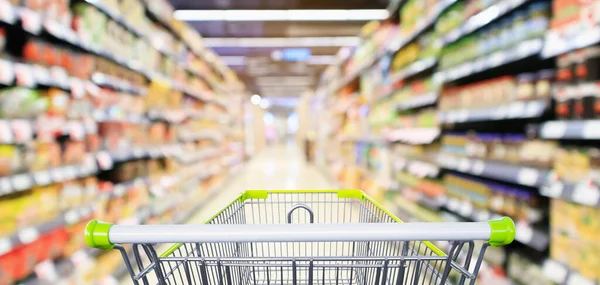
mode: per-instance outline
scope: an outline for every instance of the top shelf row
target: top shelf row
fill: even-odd
[[[478,12],[464,15],[465,20],[459,20],[446,15],[456,14],[457,0],[441,0],[430,8],[426,15],[418,16],[411,16],[414,28],[407,28],[402,25],[399,29],[393,25],[380,28],[379,32],[386,34],[382,37],[376,36],[365,41],[374,42],[376,52],[367,53],[368,49],[357,49],[357,54],[368,54],[360,59],[355,55],[354,64],[348,65],[345,75],[338,79],[334,79],[329,90],[334,92],[352,82],[386,55],[393,54],[404,48],[423,35],[435,25],[437,30],[443,18],[452,18],[452,24],[449,19],[444,19],[444,30],[437,31],[438,36],[433,44],[442,47],[447,47],[465,39],[474,33],[483,29],[495,27],[505,19],[508,14],[518,17],[521,10],[532,10],[526,7],[539,7],[538,2],[530,0],[499,0]],[[506,63],[522,59],[526,57],[537,56],[544,59],[549,58],[592,45],[600,42],[600,25],[591,23],[585,24],[574,23],[568,26],[578,26],[578,33],[573,33],[576,29],[556,28],[554,23],[559,21],[556,17],[552,19],[552,29],[537,38],[526,41],[516,47],[514,51],[509,49],[500,53],[506,53],[511,57],[513,52],[519,55],[511,59],[506,58]],[[481,66],[470,72],[466,76],[477,74],[498,66],[498,63]],[[446,75],[444,82],[451,81],[464,77],[451,72],[443,72],[438,75]],[[405,1],[398,1],[391,5],[395,9],[402,9]],[[498,55],[494,52],[492,60],[497,61]],[[367,47],[373,44],[366,44],[362,47]],[[382,38],[387,40],[378,42]],[[481,58],[488,60],[487,56]],[[460,24],[455,24],[458,20]]]
[[[231,77],[231,73],[225,76],[219,72],[223,69],[220,63],[212,56],[204,54],[210,52],[203,49],[201,39],[194,44],[189,41],[176,41],[180,36],[171,29],[153,29],[151,23],[133,25],[125,19],[118,10],[109,8],[98,1],[79,1],[73,7],[74,15],[67,13],[61,16],[50,16],[35,7],[14,6],[6,0],[0,0],[0,22],[10,25],[19,26],[29,34],[38,37],[49,36],[72,46],[103,57],[140,74],[151,80],[160,80],[167,83],[175,89],[184,89],[162,72],[156,70],[143,59],[136,57],[141,57],[142,51],[140,47],[145,44],[154,49],[177,66],[193,75],[204,79],[215,92],[224,93],[229,91],[220,81],[219,77]],[[108,42],[120,40],[124,42],[137,37],[142,41],[133,42],[128,49],[133,51],[131,55],[117,48],[119,44],[112,44]],[[147,6],[140,6],[138,13],[132,12],[132,18],[145,18],[139,23],[150,22],[146,15],[150,15]],[[112,24],[98,17],[98,12],[102,13],[120,27],[125,33],[110,35],[112,33],[117,33],[120,29],[109,29]],[[94,31],[103,26],[107,27],[105,31]],[[93,7],[99,12],[91,11],[86,7]],[[144,52],[144,57],[151,57]],[[162,21],[161,26],[167,25]],[[155,16],[150,18],[161,19]],[[78,27],[74,30],[71,26]]]

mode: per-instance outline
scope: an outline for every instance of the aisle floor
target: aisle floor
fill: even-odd
[[[336,189],[335,184],[329,179],[325,175],[322,171],[312,164],[306,163],[303,154],[299,148],[292,144],[271,146],[258,154],[246,164],[241,172],[231,177],[226,183],[199,212],[188,221],[189,224],[200,224],[224,207],[243,191],[249,189]],[[120,281],[121,285],[133,284],[127,275],[125,278]]]

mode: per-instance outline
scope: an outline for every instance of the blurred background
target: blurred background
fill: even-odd
[[[90,218],[121,224],[200,223],[245,189],[362,189],[406,222],[482,221],[510,215],[517,223],[517,240],[507,247],[489,248],[477,284],[530,284],[600,285],[600,189],[600,5],[599,0],[204,0],[0,0],[0,284],[131,284],[119,252],[92,250],[85,245],[83,230]]]

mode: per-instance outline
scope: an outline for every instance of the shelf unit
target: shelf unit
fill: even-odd
[[[244,86],[213,52],[203,47],[200,36],[184,23],[157,15],[149,7],[161,1],[127,1],[128,7],[112,7],[107,1],[70,0],[60,11],[69,18],[58,18],[35,6],[35,0],[17,7],[6,0],[0,0],[0,28],[3,43],[0,47],[0,92],[21,90],[37,100],[53,92],[51,104],[61,103],[69,112],[46,108],[26,116],[15,116],[5,111],[0,119],[0,142],[6,149],[26,148],[22,153],[40,156],[38,145],[58,146],[56,162],[35,166],[23,157],[23,167],[8,171],[0,177],[0,202],[3,208],[19,202],[24,207],[33,200],[33,192],[44,196],[48,215],[31,220],[18,216],[19,225],[7,225],[4,216],[0,218],[2,229],[0,233],[0,284],[23,284],[60,283],[83,284],[98,283],[121,277],[122,270],[107,257],[115,253],[89,250],[83,242],[83,236],[78,229],[93,218],[122,223],[181,223],[200,208],[223,184],[245,159],[244,149],[237,146],[244,140],[242,97],[245,93]],[[148,50],[147,57],[155,59],[141,61],[102,47],[78,22],[91,14],[103,18],[110,27],[102,31],[105,41],[117,33]],[[38,58],[25,48],[41,49],[57,57]],[[130,21],[129,14],[139,12],[144,16],[139,22]],[[170,47],[155,33],[164,33],[172,39]],[[14,103],[5,98],[13,93],[6,93],[2,99],[3,109]],[[124,201],[128,204],[118,216],[117,205]],[[65,275],[59,268],[78,268]],[[87,64],[84,59],[93,63],[89,70],[81,71]],[[83,261],[93,268],[82,268]],[[75,153],[74,147],[84,148]],[[105,269],[114,266],[115,272]]]
[[[595,146],[600,138],[600,122],[592,114],[579,114],[580,119],[566,119],[558,115],[559,109],[569,105],[559,100],[556,88],[534,91],[544,95],[528,96],[521,94],[523,88],[515,89],[503,100],[494,101],[483,86],[494,78],[513,76],[514,82],[530,82],[533,72],[555,69],[560,65],[552,57],[567,58],[564,54],[597,45],[600,41],[598,10],[588,9],[588,17],[567,25],[547,12],[545,19],[537,18],[536,25],[548,24],[544,29],[533,30],[524,37],[520,30],[511,35],[508,23],[515,18],[525,21],[524,14],[556,1],[498,0],[485,7],[478,6],[460,19],[460,23],[441,32],[437,31],[440,18],[447,20],[445,12],[451,10],[456,19],[459,4],[471,5],[471,1],[452,1],[448,0],[411,6],[410,14],[401,10],[412,1],[392,1],[388,8],[391,18],[380,22],[377,30],[362,31],[364,46],[383,52],[374,52],[372,57],[350,55],[327,69],[315,93],[319,106],[315,133],[319,134],[317,151],[325,157],[320,166],[332,174],[344,188],[359,188],[380,199],[412,221],[445,220],[445,213],[451,213],[455,220],[478,221],[500,217],[499,213],[481,205],[476,206],[467,198],[455,199],[438,193],[426,183],[436,183],[448,188],[446,177],[450,175],[484,184],[501,192],[509,188],[525,201],[531,197],[545,205],[537,209],[542,215],[539,219],[524,218],[522,214],[512,214],[518,225],[515,248],[524,253],[516,255],[507,249],[505,259],[526,260],[526,266],[505,264],[501,266],[515,281],[527,284],[528,278],[546,282],[541,284],[600,284],[600,278],[594,279],[588,276],[596,274],[589,268],[582,268],[552,259],[560,249],[552,242],[558,226],[550,221],[550,212],[564,202],[577,209],[600,209],[600,183],[591,173],[575,182],[566,169],[556,169],[555,159],[526,154],[522,159],[497,158],[500,154],[492,152],[499,144],[508,148],[527,142],[541,148],[553,144],[551,151],[578,152]],[[434,55],[420,56],[421,51],[404,52],[402,56],[412,58],[399,68],[394,65],[394,59],[404,49],[427,41],[431,30],[436,30],[436,40],[421,48],[439,45],[443,51]],[[331,114],[326,110],[351,91],[363,98],[342,113]],[[503,26],[506,43],[493,42],[491,31]],[[448,97],[451,92],[472,95],[472,105],[462,104],[466,95],[456,96],[452,103]],[[456,146],[458,139],[450,139],[461,133],[471,148]],[[597,85],[598,79],[581,78],[588,92],[595,89],[586,85]],[[464,43],[463,50],[455,50],[453,61],[448,60],[451,49]],[[428,171],[411,169],[413,164],[426,163]],[[476,42],[479,35],[485,35],[486,42]],[[531,268],[519,274],[514,268]],[[534,153],[537,149],[532,147],[521,151]],[[413,183],[403,183],[398,179],[403,179]],[[381,153],[387,153],[389,157],[383,158]],[[358,67],[350,70],[346,66]]]

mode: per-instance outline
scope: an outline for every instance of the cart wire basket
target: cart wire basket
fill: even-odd
[[[515,225],[510,218],[481,222],[455,223],[404,223],[374,200],[358,190],[248,190],[241,194],[232,202],[202,225],[114,225],[93,220],[85,228],[85,240],[89,246],[102,249],[119,249],[134,284],[271,285],[331,285],[474,284],[488,245],[501,246],[511,243],[515,236]],[[449,246],[446,254],[429,241],[447,241]],[[132,244],[129,256],[123,245]],[[481,247],[474,244],[477,240],[485,241]],[[158,253],[160,247],[167,251]]]

